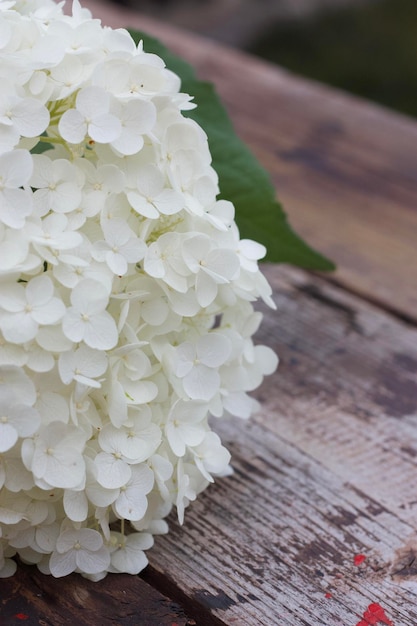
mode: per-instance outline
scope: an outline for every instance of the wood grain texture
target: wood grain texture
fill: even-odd
[[[314,246],[332,258],[339,266],[333,278],[343,285],[413,320],[417,320],[417,125],[410,119],[315,83],[300,79],[274,66],[202,38],[174,29],[138,14],[115,10],[102,2],[88,0],[85,4],[106,23],[113,26],[130,25],[155,35],[196,67],[201,78],[213,80],[230,113],[238,133],[251,147],[271,175],[294,228]]]
[[[267,312],[259,339],[273,346],[282,357],[278,373],[267,380],[257,394],[262,403],[262,413],[253,421],[217,421],[214,426],[233,453],[235,476],[220,480],[188,510],[183,528],[172,522],[170,535],[158,538],[150,559],[151,567],[146,580],[165,588],[179,587],[182,594],[212,613],[225,624],[300,626],[355,626],[370,604],[379,602],[395,626],[414,626],[417,622],[417,569],[412,567],[416,552],[417,398],[417,330],[342,290],[300,272],[266,268],[274,289],[278,312]],[[367,555],[360,567],[353,563],[356,554]]]
[[[63,579],[57,579],[40,574],[35,568],[20,565],[18,572],[14,577],[0,580],[0,626],[12,626],[23,623],[28,626],[192,626],[196,624],[195,620],[187,618],[181,607],[158,592],[144,581],[136,577],[124,575],[109,575],[105,580],[95,583],[74,574]]]

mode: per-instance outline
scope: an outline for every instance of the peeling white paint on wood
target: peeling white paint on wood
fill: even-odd
[[[172,534],[159,539],[151,560],[154,574],[167,576],[227,624],[266,624],[324,626],[356,626],[368,605],[378,601],[396,626],[414,626],[417,622],[417,568],[410,577],[406,570],[417,546],[416,494],[417,458],[411,450],[417,449],[417,431],[411,418],[393,417],[384,406],[384,391],[392,378],[399,380],[398,359],[401,350],[417,363],[417,346],[409,341],[415,332],[410,326],[376,310],[380,322],[371,335],[359,332],[352,323],[357,311],[371,319],[375,309],[364,301],[342,292],[343,308],[338,300],[341,290],[302,272],[279,270],[279,312],[266,314],[259,338],[277,347],[283,359],[278,372],[264,383],[258,394],[262,403],[261,415],[251,422],[218,421],[218,429],[232,450],[236,474],[220,481],[189,509],[183,530],[172,521]],[[338,365],[329,356],[343,344],[343,362]],[[367,557],[360,566],[354,564],[354,556],[362,553]],[[311,287],[326,295],[325,299],[311,297]],[[268,274],[273,283],[278,270],[268,267]]]

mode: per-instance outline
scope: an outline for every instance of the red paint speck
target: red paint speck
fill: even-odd
[[[29,615],[23,613],[19,613],[14,615],[15,618],[23,621],[29,619]]]
[[[381,622],[389,626],[394,626],[393,622],[387,617],[383,608],[377,603],[371,603],[366,610],[363,615],[363,619],[356,624],[356,626],[374,626]]]
[[[325,595],[325,598],[330,599],[328,598],[332,598],[332,594],[329,592],[328,591]]]
[[[363,563],[366,559],[367,558],[366,555],[362,554],[358,554],[354,556],[353,562],[355,566],[358,566]]]

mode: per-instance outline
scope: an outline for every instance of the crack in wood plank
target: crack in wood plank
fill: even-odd
[[[265,319],[258,338],[275,347],[282,358],[279,372],[263,384],[257,395],[262,399],[262,413],[250,422],[216,420],[212,423],[232,452],[235,475],[221,480],[187,511],[185,529],[180,529],[172,518],[170,535],[158,539],[151,560],[153,570],[203,604],[205,609],[228,625],[237,619],[246,625],[279,623],[283,626],[357,624],[369,604],[379,601],[397,626],[414,626],[417,622],[417,589],[412,576],[394,577],[393,568],[398,553],[414,539],[417,512],[415,481],[417,457],[409,452],[417,446],[417,405],[415,414],[390,411],[386,402],[373,396],[392,389],[387,381],[388,369],[404,381],[415,374],[417,355],[416,330],[320,279],[298,271],[265,267],[273,286],[278,308],[275,314],[264,309]],[[221,593],[234,602],[219,608],[209,603]],[[366,560],[359,567],[353,563],[355,554],[366,554]],[[366,326],[358,329],[357,319]],[[381,362],[387,370],[381,375]]]

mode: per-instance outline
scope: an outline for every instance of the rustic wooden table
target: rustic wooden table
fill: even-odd
[[[264,268],[274,290],[278,311],[267,314],[259,337],[276,349],[282,359],[278,373],[267,380],[257,394],[262,403],[261,415],[249,422],[222,422],[219,432],[233,454],[234,476],[218,481],[189,508],[182,528],[171,518],[171,534],[157,539],[155,548],[149,553],[150,565],[141,577],[111,576],[96,585],[76,576],[58,580],[44,577],[33,568],[20,568],[16,577],[1,581],[0,623],[51,626],[71,625],[218,626],[364,626],[368,624],[417,625],[417,123],[372,105],[291,76],[280,69],[196,37],[89,0],[86,4],[109,26],[134,25],[157,36],[196,66],[200,76],[214,81],[235,122],[237,131],[251,146],[271,174],[294,227],[315,246],[335,260],[339,268],[333,276],[320,276],[286,267],[268,266]]]

